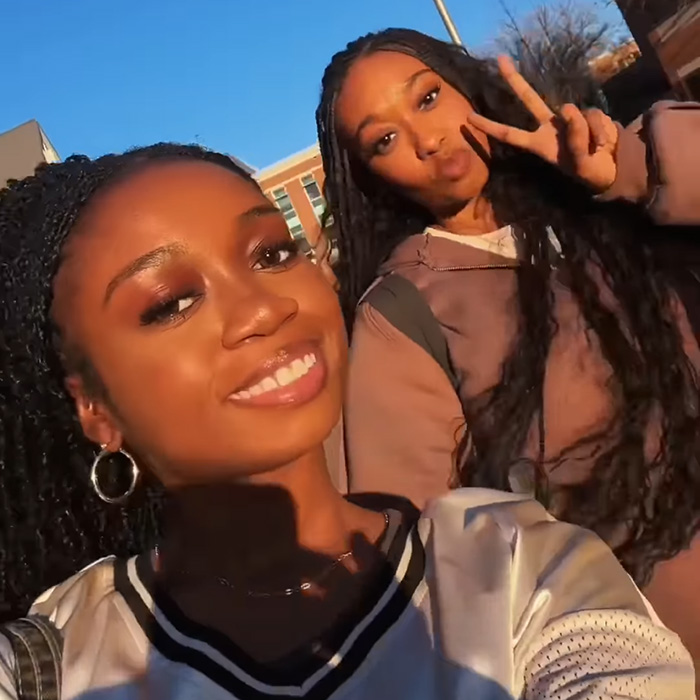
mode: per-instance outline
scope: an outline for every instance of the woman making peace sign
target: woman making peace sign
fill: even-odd
[[[623,133],[600,111],[585,115],[569,104],[555,115],[506,60],[500,60],[500,77],[489,64],[470,57],[461,49],[410,30],[389,30],[362,38],[334,57],[324,76],[317,118],[329,203],[339,231],[341,252],[340,282],[346,308],[354,327],[346,421],[351,489],[402,492],[418,505],[454,485],[480,485],[535,494],[559,517],[594,529],[608,541],[633,577],[646,588],[654,604],[700,660],[700,605],[689,583],[700,568],[700,548],[692,546],[700,523],[700,429],[696,375],[700,354],[688,317],[694,313],[677,283],[686,270],[662,270],[657,249],[647,244],[661,229],[654,223],[691,223],[700,210],[691,178],[677,178],[684,161],[682,127],[700,123],[698,105],[676,105],[652,116],[645,125],[650,154],[634,129]],[[598,201],[604,199],[650,200],[648,208]],[[438,337],[425,329],[432,317]],[[647,159],[657,170],[647,173]]]

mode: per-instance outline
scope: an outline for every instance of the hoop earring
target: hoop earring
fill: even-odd
[[[120,504],[126,501],[134,492],[140,476],[140,472],[134,458],[126,451],[120,448],[117,453],[113,453],[108,451],[105,446],[102,446],[100,451],[93,461],[90,473],[90,481],[97,496],[106,503],[113,504]],[[128,460],[131,473],[131,481],[125,493],[121,495],[114,497],[108,495],[104,492],[99,484],[99,479],[98,470],[102,460],[112,454],[121,454]]]

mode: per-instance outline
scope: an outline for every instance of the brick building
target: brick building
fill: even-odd
[[[317,239],[321,226],[321,217],[325,209],[325,200],[322,194],[324,179],[324,173],[319,148],[315,145],[257,172],[255,176],[265,193],[282,211],[292,235],[296,238],[304,237],[313,245]]]
[[[617,0],[618,5],[644,56],[656,63],[662,70],[676,95],[685,99],[700,99],[700,0]]]

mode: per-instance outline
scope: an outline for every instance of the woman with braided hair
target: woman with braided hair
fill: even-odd
[[[34,697],[199,700],[298,698],[443,700],[485,698],[631,697],[688,700],[693,696],[693,667],[677,636],[662,627],[609,549],[592,534],[553,520],[539,504],[515,495],[467,489],[447,495],[421,516],[396,496],[342,496],[332,487],[322,445],[340,416],[347,348],[338,298],[319,267],[299,254],[280,213],[232,160],[193,146],[160,145],[96,159],[77,158],[45,167],[0,193],[0,243],[2,250],[0,389],[1,596],[7,615],[24,615],[35,595],[29,618],[0,627],[0,700]]]
[[[700,330],[700,290],[697,246],[689,245],[700,217],[698,194],[700,105],[663,103],[624,132],[600,111],[584,114],[571,104],[554,113],[505,59],[496,66],[468,55],[462,48],[410,30],[391,29],[362,37],[334,56],[324,75],[317,122],[329,207],[338,233],[341,256],[337,271],[346,317],[353,333],[345,422],[350,490],[393,492],[410,498],[418,507],[455,485],[484,486],[535,495],[559,518],[590,528],[606,539],[655,606],[700,660],[700,605],[692,583],[700,572],[700,430],[697,375],[700,353],[691,325]]]

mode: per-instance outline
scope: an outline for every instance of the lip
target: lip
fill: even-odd
[[[304,404],[314,399],[325,386],[328,373],[326,359],[319,343],[308,341],[286,346],[265,361],[253,372],[249,375],[243,383],[227,395],[226,400],[237,406],[244,407],[278,407]],[[250,395],[249,389],[279,370],[288,366],[296,360],[302,360],[311,355],[315,358],[315,364],[309,368],[307,373],[285,386],[278,386],[259,395]]]
[[[436,158],[435,165],[437,175],[439,179],[451,181],[456,181],[462,178],[469,170],[471,162],[471,155],[469,151],[465,150],[460,150],[452,152],[449,156]]]

